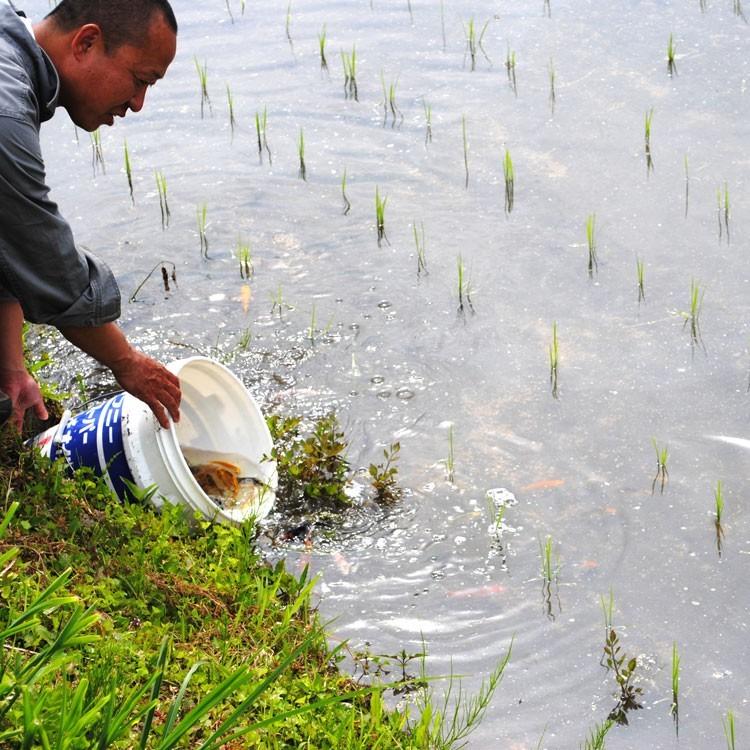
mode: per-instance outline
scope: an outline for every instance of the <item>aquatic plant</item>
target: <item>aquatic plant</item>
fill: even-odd
[[[723,227],[726,232],[727,243],[729,244],[730,240],[730,229],[729,225],[730,213],[730,205],[729,192],[727,182],[724,182],[723,191],[719,187],[717,190],[717,208],[719,219],[719,240],[722,236],[722,220],[723,222]]]
[[[466,119],[465,115],[462,115],[462,134],[463,154],[465,170],[465,188],[468,189],[469,181],[469,165],[468,161],[469,145],[467,136]]]
[[[426,145],[432,142],[432,107],[423,99],[423,105],[425,116],[425,124],[426,128],[425,133],[425,145]]]
[[[559,345],[557,331],[557,322],[555,321],[552,328],[552,341],[548,349],[550,372],[550,381],[553,398],[558,398],[558,375],[559,353]]]
[[[341,50],[341,55],[344,74],[344,87],[345,99],[353,99],[358,102],[358,91],[356,78],[357,64],[356,48],[353,44],[351,55]]]
[[[231,21],[232,25],[234,24],[234,17],[231,8],[230,4],[230,0],[225,0],[226,8]]]
[[[514,169],[513,164],[509,150],[506,147],[503,163],[503,167],[505,187],[505,212],[507,216],[513,210],[514,201]]]
[[[103,175],[106,173],[106,167],[103,155],[103,151],[100,128],[98,128],[91,132],[90,136],[92,152],[92,168],[94,176],[96,176],[100,168]]]
[[[595,232],[596,216],[595,212],[587,217],[585,226],[588,251],[588,272],[590,277],[593,277],[595,271],[598,271],[598,264]]]
[[[465,304],[473,314],[474,311],[473,303],[471,297],[473,288],[464,263],[463,262],[461,254],[457,255],[457,282],[458,304],[458,313],[463,314],[465,310]]]
[[[701,289],[699,284],[693,279],[691,285],[689,303],[689,310],[679,312],[684,319],[684,323],[683,328],[689,326],[691,340],[691,344],[701,344],[702,340],[700,328],[700,317],[705,291]]]
[[[328,65],[326,55],[326,46],[327,42],[326,25],[324,24],[318,36],[318,47],[320,59],[320,65],[321,69],[327,71],[328,69]]]
[[[728,710],[725,717],[722,718],[722,722],[727,746],[727,750],[736,750],[735,739],[735,730],[734,715],[732,711]]]
[[[313,302],[311,311],[311,315],[310,324],[308,330],[308,340],[314,344],[315,340],[316,322],[316,307],[315,302]]]
[[[167,181],[163,172],[155,169],[155,177],[160,206],[162,230],[168,227],[170,218],[170,211],[167,198]]]
[[[645,272],[644,263],[640,259],[636,258],[637,282],[638,302],[645,301]]]
[[[452,423],[448,428],[448,456],[444,461],[446,472],[446,478],[448,482],[453,483],[455,475],[455,464],[454,441],[454,429]]]
[[[236,123],[234,108],[234,101],[233,96],[231,92],[229,84],[226,84],[226,90],[228,107],[229,121],[231,135],[233,139]]]
[[[720,558],[722,551],[724,532],[722,521],[723,517],[725,503],[724,501],[722,481],[718,479],[714,494],[714,499],[715,513],[714,522],[716,535],[717,550]]]
[[[479,33],[473,17],[463,25],[466,41],[466,46],[464,58],[464,66],[468,55],[471,62],[470,68],[473,72],[476,68],[476,60],[479,50],[490,63],[491,62],[484,49],[482,42],[489,23],[487,20]]]
[[[201,98],[201,119],[204,119],[204,109],[206,104],[209,109],[209,113],[212,114],[212,107],[208,91],[207,81],[208,79],[207,63],[205,60],[202,66],[196,56],[194,56],[194,63],[199,77]]]
[[[671,76],[677,74],[677,69],[675,59],[675,48],[673,38],[673,34],[670,33],[667,48],[667,64],[668,74]]]
[[[272,156],[267,139],[267,122],[268,120],[267,107],[264,107],[262,114],[256,111],[255,116],[255,126],[260,164],[263,160],[263,149],[268,154],[269,165],[272,165]]]
[[[131,201],[132,205],[135,205],[133,181],[132,176],[132,166],[127,141],[127,139],[124,139],[124,163]]]
[[[539,543],[541,562],[541,573],[543,581],[548,584],[552,583],[557,581],[559,572],[559,556],[553,557],[553,540],[551,536],[547,535],[543,544],[539,539]]]
[[[351,202],[350,202],[346,192],[347,182],[347,172],[346,167],[343,172],[341,186],[342,196],[344,203],[344,207],[343,214],[346,215],[350,212],[351,208]]]
[[[733,13],[744,21],[747,22],[746,16],[745,16],[742,4],[742,0],[733,0]]]
[[[238,237],[236,252],[236,256],[238,260],[241,279],[250,280],[254,274],[254,267],[252,262],[251,247],[249,242],[243,240],[242,237]]]
[[[623,653],[619,643],[619,638],[615,630],[611,629],[606,639],[604,650],[605,662],[608,669],[613,671],[619,691],[616,704],[608,716],[608,720],[624,725],[628,724],[627,713],[632,710],[637,710],[643,707],[639,702],[639,697],[642,693],[642,689],[634,684],[637,661],[636,657],[629,658]]]
[[[645,152],[647,168],[647,175],[653,170],[654,166],[651,150],[651,134],[654,109],[652,108],[645,113],[644,124]]]
[[[554,112],[556,101],[556,73],[553,60],[551,57],[548,65],[549,93],[549,101],[552,114],[554,114]]]
[[[203,259],[208,259],[208,241],[206,233],[207,225],[207,203],[197,206],[196,213],[197,225],[198,229],[200,244],[201,255]]]
[[[680,658],[676,643],[677,642],[673,642],[671,672],[672,702],[670,710],[674,718],[676,729],[678,732],[679,699],[680,662]]]
[[[491,526],[491,533],[496,536],[500,534],[506,509],[504,502],[498,502],[492,497],[491,493],[487,493],[486,498],[486,505]]]
[[[614,601],[614,596],[612,588],[610,588],[607,599],[602,594],[600,597],[600,602],[603,615],[605,635],[611,631],[613,627]]]
[[[271,294],[272,306],[270,311],[270,315],[277,311],[281,319],[284,310],[294,310],[293,306],[285,302],[283,295],[281,283],[279,285],[276,292]]]
[[[381,198],[378,186],[376,186],[375,197],[376,223],[378,246],[381,246],[383,240],[388,242],[385,230],[385,211],[388,199],[387,197]]]
[[[652,438],[652,444],[654,448],[657,460],[657,469],[656,474],[652,482],[652,494],[654,493],[657,482],[660,482],[660,493],[663,494],[666,482],[668,481],[669,475],[667,467],[668,454],[668,450],[667,446],[660,447],[654,438]]]
[[[403,120],[403,115],[396,101],[396,92],[398,81],[398,77],[386,86],[384,73],[381,69],[381,81],[383,93],[383,105],[384,113],[383,126],[385,127],[388,117],[389,111],[391,116],[391,128],[395,127],[397,120],[400,124]]]
[[[417,276],[419,277],[422,273],[426,274],[428,273],[426,263],[426,248],[424,224],[420,222],[420,230],[416,229],[418,228],[415,220],[412,225],[415,244],[417,255]]]
[[[516,53],[510,49],[509,42],[508,44],[505,64],[509,85],[517,97],[516,63]]]
[[[605,750],[605,739],[607,734],[614,725],[614,721],[608,719],[600,724],[595,725],[583,745],[582,750]]]
[[[306,171],[305,152],[305,146],[303,130],[304,129],[300,128],[298,142],[299,171],[298,174],[305,182],[307,173]]]
[[[397,483],[398,470],[396,466],[400,451],[400,442],[394,442],[388,448],[383,450],[384,463],[378,464],[370,464],[368,471],[371,484],[375,494],[374,499],[377,503],[389,505],[398,501],[403,496],[403,490]]]
[[[176,285],[177,281],[176,272],[176,267],[174,263],[170,261],[162,260],[157,263],[146,275],[130,296],[128,301],[131,303],[135,302],[139,293],[146,283],[159,268],[161,272],[162,283],[165,293],[170,292],[170,280]],[[167,270],[171,266],[171,272]]]

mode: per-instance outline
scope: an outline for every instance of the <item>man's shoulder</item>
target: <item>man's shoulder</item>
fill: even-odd
[[[24,63],[24,59],[15,46],[5,38],[0,35],[0,114],[7,116],[36,119],[37,115],[36,96],[29,71]]]

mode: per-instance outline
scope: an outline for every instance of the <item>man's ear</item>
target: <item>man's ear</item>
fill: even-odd
[[[74,56],[78,61],[99,44],[103,44],[103,38],[100,26],[90,23],[82,26],[75,32],[71,40],[71,48]]]

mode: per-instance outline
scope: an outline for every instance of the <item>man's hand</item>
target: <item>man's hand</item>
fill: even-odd
[[[13,408],[11,422],[20,431],[22,427],[24,416],[28,409],[33,409],[36,416],[42,420],[46,420],[48,416],[39,387],[33,377],[24,369],[1,369],[0,374],[0,389],[10,397]]]
[[[175,422],[179,421],[179,408],[181,397],[181,392],[178,378],[161,364],[132,348],[131,355],[109,365],[117,381],[124,390],[144,402],[151,408],[159,423],[164,429],[169,427],[167,411]]]

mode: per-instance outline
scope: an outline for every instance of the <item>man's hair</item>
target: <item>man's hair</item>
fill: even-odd
[[[168,0],[62,0],[48,15],[63,32],[72,31],[88,23],[93,23],[100,27],[107,50],[112,51],[124,44],[135,46],[144,46],[151,19],[157,13],[161,13],[168,26],[177,34],[177,21]]]

